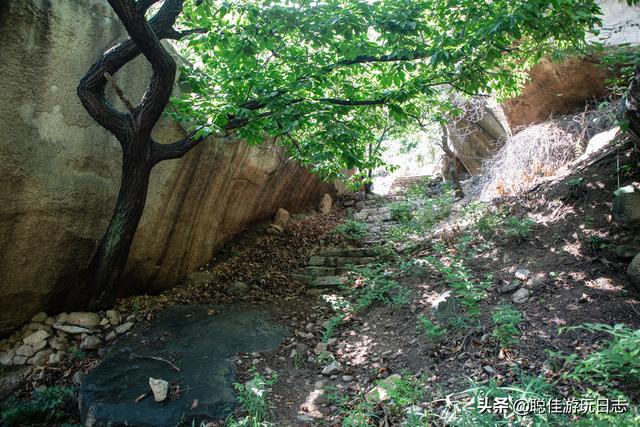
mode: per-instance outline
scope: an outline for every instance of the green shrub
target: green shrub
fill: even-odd
[[[326,343],[333,335],[335,331],[341,324],[344,319],[345,315],[343,314],[337,314],[328,320],[323,332],[322,341]]]
[[[446,334],[446,329],[439,326],[426,317],[421,315],[417,319],[417,327],[418,333],[422,334],[426,337],[428,341],[432,342],[436,341]]]
[[[359,267],[354,267],[351,273],[356,277],[357,284],[353,292],[355,299],[355,303],[352,308],[357,312],[361,312],[375,302],[379,302],[394,307],[399,307],[408,303],[409,299],[409,291],[401,286],[398,282],[390,278],[384,271],[383,267],[361,266]]]
[[[236,398],[244,416],[238,420],[234,415],[228,418],[225,425],[229,427],[269,427],[275,425],[269,421],[271,414],[271,405],[267,398],[273,386],[277,380],[277,375],[275,374],[269,377],[264,377],[258,373],[254,369],[251,371],[252,379],[243,384],[235,382],[234,387],[238,394]]]
[[[72,413],[76,411],[77,405],[75,399],[75,391],[72,387],[53,386],[36,392],[31,400],[21,401],[11,398],[4,402],[0,410],[0,416],[1,424],[9,426],[31,425],[35,422],[49,424],[57,424],[65,419],[69,418]]]
[[[413,213],[415,209],[414,205],[408,202],[402,201],[394,202],[389,205],[390,218],[394,221],[402,223],[408,223],[413,217]]]
[[[564,328],[560,331],[583,329],[594,332],[604,332],[611,335],[611,339],[603,349],[590,355],[584,359],[577,361],[572,372],[567,376],[576,380],[589,382],[609,389],[612,380],[617,380],[623,384],[634,385],[640,384],[640,329],[634,330],[622,324],[612,326],[604,324],[584,324],[577,326]],[[568,357],[571,363],[577,359],[576,354]]]
[[[364,222],[355,220],[347,220],[335,228],[335,232],[344,236],[351,240],[361,240],[367,235],[368,231],[368,224]]]
[[[502,347],[508,347],[517,343],[520,332],[517,326],[523,321],[523,317],[519,311],[509,304],[503,303],[493,313],[492,318],[494,327],[492,335]]]
[[[514,217],[509,217],[506,222],[506,226],[505,231],[506,236],[510,238],[515,238],[519,240],[523,240],[530,236],[533,230],[535,225],[534,221],[528,218],[521,219]]]
[[[442,259],[432,256],[427,257],[426,260],[432,267],[443,275],[445,281],[454,291],[455,296],[459,299],[464,308],[468,320],[472,322],[476,321],[480,314],[479,302],[486,298],[487,294],[487,290],[490,286],[493,280],[492,275],[488,275],[483,279],[477,279],[472,272],[465,264],[464,258],[465,250],[458,250],[458,254],[453,256],[445,252],[441,252]]]

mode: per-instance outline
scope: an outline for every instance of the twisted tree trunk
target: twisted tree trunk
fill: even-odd
[[[129,34],[130,38],[106,51],[81,80],[77,92],[82,104],[95,121],[114,135],[121,145],[123,154],[122,173],[120,189],[111,221],[87,269],[79,273],[71,294],[66,302],[70,306],[82,306],[97,310],[112,305],[115,299],[115,287],[122,275],[133,239],[145,206],[150,174],[154,165],[163,160],[180,158],[201,141],[192,134],[171,144],[160,144],[151,139],[151,133],[169,100],[173,87],[176,71],[176,63],[159,41],[164,38],[177,39],[199,30],[179,32],[173,29],[175,21],[182,10],[183,0],[166,0],[153,18],[147,21],[145,14],[149,7],[160,0],[108,0]],[[139,105],[133,106],[111,77],[126,64],[137,57],[141,52],[152,67],[152,77]],[[105,94],[105,88],[110,81],[128,111],[124,113],[118,110],[110,103]]]

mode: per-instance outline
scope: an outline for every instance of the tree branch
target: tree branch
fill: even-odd
[[[153,159],[153,164],[166,160],[180,158],[206,138],[203,137],[193,138],[197,130],[194,130],[185,138],[169,144],[163,144],[153,141],[152,147]]]
[[[94,120],[121,140],[131,119],[128,115],[117,110],[109,101],[105,94],[106,82],[105,72],[112,76],[126,64],[138,56],[142,52],[132,39],[128,39],[109,49],[96,61],[81,80],[77,89],[77,93],[84,107]],[[165,0],[159,10],[147,23],[158,39],[178,39],[188,34],[174,30],[173,26],[182,9],[182,0]],[[151,0],[139,0],[137,7],[154,4]]]

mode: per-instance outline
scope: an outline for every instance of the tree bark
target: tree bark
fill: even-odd
[[[155,164],[164,160],[180,158],[201,141],[192,134],[183,139],[170,144],[159,144],[151,139],[151,133],[168,102],[172,91],[176,72],[176,63],[159,41],[163,38],[177,39],[194,31],[178,32],[172,29],[176,19],[182,10],[183,0],[165,0],[156,15],[147,22],[145,14],[148,8],[160,0],[108,0],[129,34],[130,38],[106,51],[81,80],[77,91],[82,104],[95,121],[114,135],[122,147],[123,156],[121,184],[114,211],[107,229],[88,267],[79,273],[65,302],[68,307],[80,307],[95,310],[111,306],[115,301],[116,287],[123,273],[136,230],[144,210],[151,171]],[[137,57],[141,52],[151,65],[153,74],[139,105],[135,107],[128,102],[111,77],[126,64]],[[106,85],[110,82],[126,106],[128,113],[120,112],[110,103],[105,94]]]
[[[442,138],[441,147],[445,155],[449,160],[449,165],[450,165],[448,173],[449,173],[451,181],[453,182],[457,197],[464,198],[464,193],[461,186],[459,174],[457,166],[456,157],[455,153],[450,149],[448,141],[449,139],[449,133],[446,125],[442,123],[441,127],[442,131]],[[445,174],[443,172],[443,177],[446,180]]]
[[[636,65],[636,66],[634,75],[630,84],[625,100],[626,117],[629,123],[629,132],[636,138],[636,142],[640,141],[640,64]]]

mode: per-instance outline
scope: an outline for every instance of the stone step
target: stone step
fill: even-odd
[[[373,257],[378,254],[378,250],[374,248],[348,248],[344,249],[331,249],[320,252],[318,255],[328,257],[357,257],[355,258],[364,257]]]
[[[376,262],[376,257],[328,257],[324,256],[314,255],[309,259],[308,266],[313,267],[344,267],[348,265],[363,265],[370,264]]]
[[[337,274],[335,267],[317,266],[309,266],[305,268],[305,274],[313,277],[322,276],[332,276]]]
[[[317,288],[337,288],[344,285],[348,282],[348,278],[343,276],[321,276],[316,278],[310,283],[310,287]]]

